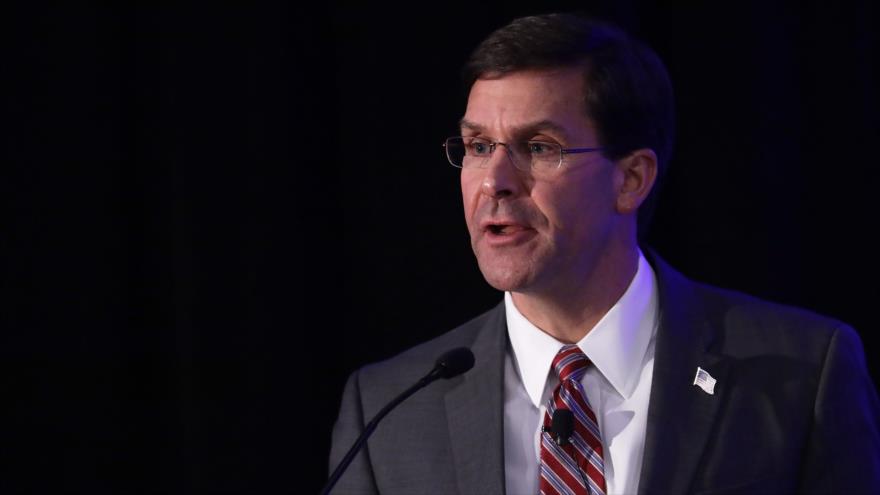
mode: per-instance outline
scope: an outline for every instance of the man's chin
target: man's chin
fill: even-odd
[[[531,279],[529,270],[517,269],[510,267],[483,267],[481,263],[480,268],[486,282],[494,288],[500,291],[521,291],[529,286]]]

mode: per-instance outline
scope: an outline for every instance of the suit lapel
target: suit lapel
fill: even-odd
[[[655,349],[655,357],[644,453],[639,488],[639,494],[687,492],[691,486],[725,392],[729,363],[728,359],[709,352],[715,333],[694,293],[694,285],[660,259],[655,253],[645,252],[658,277],[661,314]],[[447,393],[445,399],[452,454],[460,493],[504,493],[505,485],[503,443],[503,371],[506,342],[506,324],[503,302],[490,313],[471,348],[475,355],[475,367],[458,379]],[[713,396],[692,384],[699,366],[717,380]]]
[[[503,302],[489,314],[485,324],[478,334],[471,349],[475,356],[474,368],[459,378],[460,382],[447,393],[445,400],[453,459],[460,493],[504,493],[503,416],[503,372],[506,335],[506,324]]]
[[[649,257],[657,274],[661,311],[655,349],[655,358],[648,416],[645,447],[638,493],[684,493],[689,491],[725,392],[729,361],[708,351],[715,334],[703,312],[701,301],[695,300],[694,285],[653,254]],[[705,369],[717,382],[712,396],[693,384],[698,367]]]

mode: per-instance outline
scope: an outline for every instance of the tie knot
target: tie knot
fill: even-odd
[[[553,360],[552,365],[558,376],[561,383],[570,379],[578,381],[583,376],[590,362],[586,355],[581,351],[577,345],[571,344],[562,347]]]

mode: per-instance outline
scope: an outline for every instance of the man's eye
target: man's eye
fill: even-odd
[[[554,147],[548,143],[539,142],[535,141],[530,141],[532,142],[528,142],[528,149],[530,154],[537,157],[550,155],[554,152]]]
[[[490,153],[490,147],[489,143],[481,141],[473,141],[467,144],[468,150],[470,154],[479,156],[486,155]]]

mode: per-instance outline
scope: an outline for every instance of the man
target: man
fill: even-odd
[[[638,234],[650,215],[650,204],[671,152],[673,98],[665,68],[651,50],[612,27],[567,15],[549,15],[519,19],[492,34],[473,54],[464,71],[470,90],[460,135],[446,141],[447,157],[461,172],[462,198],[473,250],[486,281],[505,293],[502,304],[451,332],[389,360],[359,370],[349,379],[335,430],[330,464],[333,469],[368,421],[448,349],[466,345],[477,361],[471,372],[420,391],[389,414],[340,481],[335,493],[509,493],[880,493],[880,408],[856,332],[837,321],[689,281],[651,252],[639,249]]]

